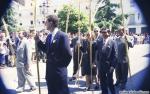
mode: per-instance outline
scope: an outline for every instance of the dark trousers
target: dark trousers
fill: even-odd
[[[78,69],[81,57],[81,53],[79,53],[79,56],[78,55],[77,51],[76,54],[74,51],[73,58],[73,76],[76,75],[77,72],[79,68]],[[78,62],[78,56],[79,57],[79,59],[79,60]]]
[[[128,63],[118,63],[116,67],[116,71],[115,69],[116,75],[117,83],[120,83],[124,85],[126,84],[128,76],[128,67],[129,69]]]
[[[0,65],[5,64],[5,55],[0,53]]]
[[[113,83],[113,72],[109,72],[109,70],[108,70],[103,67],[102,66],[100,70],[99,68],[99,76],[101,85],[102,93],[103,94],[108,94],[108,87],[110,90],[111,94],[115,94],[115,89]]]
[[[8,66],[9,64],[9,60],[8,55],[5,55],[5,62]]]
[[[48,94],[69,94],[69,90],[67,80],[67,76],[62,77],[60,76],[50,75],[53,77],[46,77],[46,80],[48,88]]]
[[[75,75],[77,73],[78,69],[78,61],[77,60],[73,60],[73,75]]]

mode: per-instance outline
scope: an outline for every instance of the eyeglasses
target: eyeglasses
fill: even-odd
[[[108,33],[106,32],[102,31],[104,32],[100,32],[103,33]]]

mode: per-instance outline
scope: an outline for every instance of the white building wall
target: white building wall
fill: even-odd
[[[37,30],[40,30],[46,27],[45,26],[43,23],[44,19],[44,16],[46,17],[47,15],[52,14],[57,14],[59,10],[63,8],[63,5],[68,4],[73,4],[71,5],[78,9],[79,5],[78,0],[40,0],[36,0],[36,22]],[[33,25],[31,25],[31,21],[34,21],[34,0],[25,0],[25,6],[24,6],[17,4],[17,8],[16,5],[15,3],[14,6],[15,7],[16,7],[16,9],[15,9],[17,14],[16,15],[17,20],[18,22],[18,26],[26,30],[30,30],[28,29],[33,28]],[[89,14],[89,10],[90,9],[86,9],[86,7],[88,8],[89,6],[89,0],[80,0],[81,2],[81,12],[86,13],[88,16]],[[48,1],[48,5],[49,5],[48,9],[48,13],[44,15],[41,13],[40,7],[38,6],[42,5],[43,2],[47,2]],[[93,14],[95,13],[96,5],[96,1],[98,0],[92,0],[92,18],[95,18]],[[56,10],[56,13],[54,13],[54,10]],[[33,13],[33,15],[29,14],[32,13]],[[32,6],[31,4],[32,2]],[[93,19],[91,19],[93,20],[95,19]],[[22,16],[19,16],[20,15]],[[34,25],[34,22],[33,23]],[[23,25],[20,25],[21,24]]]
[[[134,14],[135,16],[135,23],[133,24],[129,24],[129,22],[128,23],[127,27],[128,29],[131,28],[136,28],[136,32],[134,33],[139,34],[141,34],[142,33],[141,29],[143,28],[141,27],[147,27],[146,23],[141,22],[144,20],[144,19],[140,10],[136,4],[133,0],[128,0],[130,7],[129,5],[129,10],[128,14]],[[130,17],[131,16],[127,17],[130,18]],[[129,18],[128,20],[129,21]]]
[[[34,14],[33,5],[30,4],[33,3],[33,0],[25,0],[25,6],[24,6],[17,4],[17,8],[15,9],[16,13],[16,16],[18,24],[19,27],[25,29],[25,30],[29,30],[29,29],[32,25],[31,24],[31,20],[32,22],[34,18],[33,15]],[[16,6],[16,4],[13,5]],[[31,14],[32,12],[32,16]]]
[[[141,33],[141,29],[142,27],[146,27],[148,26],[144,23],[143,22],[144,19],[140,10],[134,1],[135,0],[122,0],[123,8],[123,10],[124,14],[128,14],[129,15],[128,19],[125,20],[125,26],[129,31],[129,28],[136,28],[136,33],[139,34]],[[120,4],[121,3],[120,0],[112,0],[112,2]],[[123,13],[121,11],[121,7],[118,11],[117,9],[117,13]],[[130,20],[134,20],[134,23],[130,23]],[[134,15],[136,17],[133,17],[134,19],[129,18]]]
[[[56,14],[60,9],[62,9],[64,4],[73,4],[71,5],[77,8],[78,8],[78,0],[42,0],[37,0],[37,16],[36,14],[37,21],[36,19],[37,30],[43,29],[44,28],[44,24],[41,22],[44,21],[44,17],[40,12],[40,10],[39,6],[45,1],[45,2],[48,1],[49,4],[47,16],[49,14],[54,14],[54,10],[56,10]],[[18,25],[19,27],[21,22],[22,24],[21,28],[22,27],[27,30],[32,27],[34,26],[32,24],[31,26],[31,21],[34,21],[34,0],[25,0],[25,6],[17,5],[16,12],[17,10],[18,15],[21,13],[21,16],[20,16],[16,16],[18,21]],[[122,0],[123,2],[123,10],[124,14],[134,14],[135,16],[135,24],[130,24],[129,26],[129,23],[130,15],[127,20],[125,20],[125,25],[128,29],[131,28],[136,28],[136,33],[141,33],[141,31],[140,27],[146,27],[146,25],[141,23],[143,20],[141,12],[139,10],[135,4],[131,4],[130,0]],[[86,14],[89,15],[89,9],[86,9],[86,7],[89,8],[89,0],[80,0],[81,2],[81,11]],[[98,5],[96,4],[97,0],[92,0],[92,18],[93,18]],[[120,0],[112,0],[110,1],[116,3],[120,4]],[[121,14],[121,8],[117,10],[117,13]],[[32,13],[33,13],[33,15],[29,14]],[[31,5],[32,2],[32,7]],[[91,19],[93,20],[95,19]]]
[[[34,0],[25,0],[25,5],[23,6],[19,4],[15,3],[14,3],[11,5],[15,7],[16,14],[16,18],[18,23],[18,27],[19,27],[27,31],[29,31],[29,29],[34,27]],[[42,26],[39,26],[39,20],[43,19],[42,18],[41,14],[40,16],[39,7],[39,3],[40,5],[39,1],[41,1],[41,0],[38,1],[38,0],[37,1],[37,12],[36,10],[37,14],[36,12],[37,16],[36,14],[37,21],[36,22],[38,29]]]

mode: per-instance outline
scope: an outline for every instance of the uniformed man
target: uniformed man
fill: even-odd
[[[108,87],[110,90],[111,94],[115,94],[115,89],[113,83],[113,73],[116,63],[116,53],[114,41],[113,42],[112,38],[109,38],[109,30],[104,28],[102,30],[101,28],[102,38],[99,38],[93,45],[95,50],[96,49],[98,52],[97,57],[98,65],[97,63],[98,67],[98,73],[101,85],[102,93],[103,94],[108,94]]]

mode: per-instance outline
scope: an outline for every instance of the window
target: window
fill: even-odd
[[[146,24],[146,22],[142,14],[141,16],[141,24]]]
[[[20,26],[22,26],[22,23],[20,23]]]
[[[129,21],[128,25],[134,25],[135,23],[135,14],[131,14],[130,16],[129,14]]]
[[[45,24],[45,21],[42,21],[43,24]]]
[[[140,20],[140,13],[138,13],[138,20]]]
[[[129,28],[129,33],[136,33],[136,28]]]
[[[142,34],[148,32],[148,28],[147,27],[143,27],[142,26],[141,31]]]
[[[31,19],[30,24],[33,25],[33,21]]]
[[[55,14],[57,10],[55,8],[54,12]]]
[[[23,16],[21,15],[23,14],[19,13],[19,17]]]
[[[32,16],[33,14],[31,11],[30,15]]]

